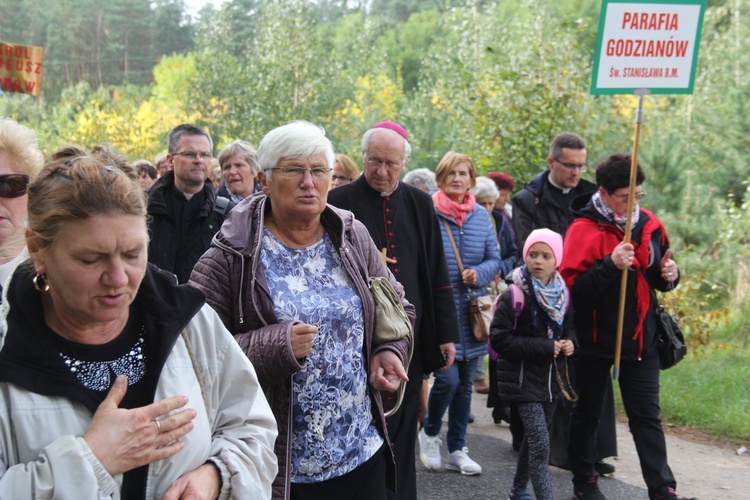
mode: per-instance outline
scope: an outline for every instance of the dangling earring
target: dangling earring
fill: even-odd
[[[32,280],[35,289],[40,292],[45,292],[49,291],[50,287],[48,281],[47,283],[47,278],[46,273],[42,273],[41,275],[37,273],[34,276]]]

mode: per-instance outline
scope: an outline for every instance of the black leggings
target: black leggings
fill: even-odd
[[[550,451],[549,428],[557,403],[556,399],[551,402],[539,403],[517,403],[516,407],[524,427],[524,437],[520,448],[520,452],[513,484],[515,489],[526,489],[530,479],[537,500],[551,500],[553,496],[548,464]]]

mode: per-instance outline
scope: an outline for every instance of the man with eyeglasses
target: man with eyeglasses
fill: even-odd
[[[208,248],[214,235],[220,228],[225,216],[235,205],[230,200],[216,195],[208,173],[211,164],[213,145],[211,137],[204,128],[191,124],[182,124],[169,131],[167,162],[170,168],[149,190],[148,213],[150,217],[149,229],[150,237],[148,252],[148,261],[175,274],[180,283],[186,283],[196,262]]]
[[[556,136],[551,144],[547,161],[548,168],[523,187],[513,198],[513,226],[516,236],[518,248],[523,248],[526,239],[533,229],[548,228],[564,236],[567,228],[573,222],[573,215],[569,206],[573,198],[581,194],[592,192],[597,188],[594,184],[581,178],[586,166],[587,149],[585,141],[577,134],[565,132]]]
[[[579,195],[591,194],[597,190],[596,185],[581,178],[586,169],[587,150],[585,141],[576,133],[564,132],[557,135],[552,141],[547,159],[548,168],[523,187],[513,198],[512,224],[516,235],[518,248],[523,248],[528,235],[535,229],[548,228],[564,236],[575,217],[570,207],[571,201]],[[595,467],[598,474],[610,474],[615,471],[615,467],[601,459],[617,455],[616,429],[614,403],[611,381],[607,385],[605,405],[601,423],[597,437],[597,456]],[[570,414],[570,405],[560,404],[555,413],[550,429],[550,464],[565,469],[571,468],[568,457],[568,422]],[[515,430],[514,439],[523,432],[516,422],[513,426]],[[511,421],[518,415],[512,408]],[[570,244],[566,238],[565,243]]]
[[[367,228],[388,267],[404,288],[407,300],[415,306],[417,317],[415,325],[415,350],[408,372],[409,379],[401,409],[387,421],[388,431],[395,451],[397,492],[389,492],[389,498],[417,499],[415,459],[415,448],[420,397],[423,375],[453,363],[458,332],[456,310],[437,217],[431,197],[426,192],[399,181],[411,152],[407,131],[400,125],[387,121],[378,123],[365,133],[362,140],[363,176],[328,193],[328,202],[337,207],[350,210]],[[392,395],[382,392],[386,408],[393,406]]]

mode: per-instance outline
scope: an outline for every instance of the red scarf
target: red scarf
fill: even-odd
[[[442,190],[437,190],[432,196],[436,210],[441,213],[454,219],[460,228],[462,227],[467,215],[473,211],[475,206],[475,199],[473,195],[467,191],[464,197],[464,202],[460,204],[450,199],[446,193]]]
[[[569,227],[566,237],[573,235],[579,237],[574,244],[566,245],[563,260],[565,269],[561,271],[568,287],[572,289],[577,278],[580,274],[589,270],[597,260],[603,259],[606,255],[610,254],[614,248],[624,238],[624,232],[613,225],[605,224],[585,217],[577,219],[573,224],[577,226],[573,232]],[[636,308],[639,320],[634,332],[632,339],[638,341],[638,358],[642,357],[644,337],[643,325],[650,305],[650,286],[644,274],[649,265],[650,255],[650,240],[654,231],[661,229],[662,244],[666,238],[666,231],[660,220],[649,210],[640,209],[649,216],[649,221],[643,227],[639,244],[633,241],[635,247],[635,257],[632,266],[636,271]],[[578,228],[585,228],[579,232]]]

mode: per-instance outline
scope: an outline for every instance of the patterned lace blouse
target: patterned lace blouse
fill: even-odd
[[[293,320],[318,326],[320,332],[315,336],[314,345],[301,370],[293,376],[292,453],[292,483],[316,483],[346,474],[368,460],[380,449],[384,441],[374,424],[364,354],[364,321],[362,304],[353,283],[344,269],[337,251],[325,232],[323,239],[307,248],[290,250],[265,229],[261,259],[277,317],[281,320]]]

